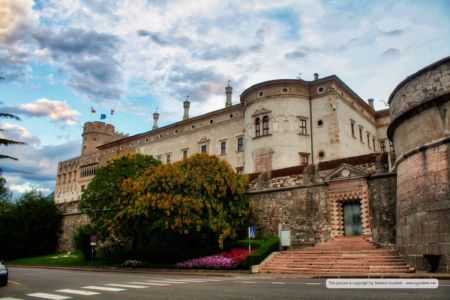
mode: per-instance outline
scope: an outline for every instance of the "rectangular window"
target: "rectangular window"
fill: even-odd
[[[244,172],[244,167],[236,167],[236,173],[239,174],[243,174]]]
[[[207,153],[207,145],[201,145],[201,153]]]
[[[222,141],[221,143],[220,141],[220,149],[221,149],[220,151],[221,155],[226,155],[226,141]]]
[[[371,148],[370,143],[370,133],[367,132],[367,143],[369,150]]]
[[[380,143],[380,150],[382,153],[386,152],[386,149],[385,140],[382,140],[378,143]]]
[[[255,121],[255,136],[258,137],[260,136],[260,118],[256,118]]]
[[[363,130],[361,126],[359,129],[359,135],[361,144],[362,143],[364,143],[363,138]]]
[[[301,165],[308,165],[309,163],[309,154],[305,153],[301,153],[300,156],[300,161]]]
[[[244,151],[244,138],[242,137],[238,137],[237,142],[237,151]]]
[[[85,185],[81,185],[81,191],[84,191],[85,189]]]
[[[389,141],[390,151],[393,152],[395,152],[395,150],[393,142],[390,140]]]
[[[305,134],[306,136],[307,132],[307,119],[300,119],[300,134]]]
[[[263,135],[269,135],[269,118],[268,116],[264,116],[263,119]]]
[[[376,147],[375,138],[374,137],[372,138],[373,150],[376,151]]]
[[[188,150],[183,150],[182,155],[183,153],[183,159],[187,159],[188,155]]]
[[[158,161],[161,161],[162,158],[161,155],[158,155],[157,158]]]
[[[352,137],[356,138],[355,133],[355,123],[352,119],[350,122],[351,122],[351,129]]]
[[[171,160],[171,156],[172,155],[168,154],[166,156],[166,163],[169,164],[170,164]]]

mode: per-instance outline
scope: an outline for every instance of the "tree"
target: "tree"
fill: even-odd
[[[0,145],[5,146],[18,145],[22,145],[25,143],[1,137],[0,138]],[[9,119],[20,120],[20,118],[12,114],[8,113],[1,113],[0,111],[0,118],[5,118]],[[4,155],[0,154],[0,159],[4,159],[6,158],[10,159],[17,160],[17,158],[6,155]],[[4,132],[5,130],[1,128],[0,127],[0,132]]]
[[[117,222],[117,213],[121,210],[123,206],[129,206],[132,200],[128,195],[123,193],[122,184],[126,179],[135,179],[142,175],[145,171],[150,172],[161,163],[150,156],[138,154],[132,155],[125,155],[109,161],[107,165],[100,168],[94,178],[83,193],[80,202],[80,209],[88,215],[99,236],[104,239],[110,236],[123,237],[130,237],[133,241],[133,248],[137,247],[141,222],[139,218],[130,219],[125,222]]]
[[[4,177],[2,175],[1,168],[0,170],[0,201],[4,200],[8,200],[9,199],[11,194],[10,193],[6,185],[6,181]]]
[[[238,231],[245,224],[250,213],[250,204],[245,192],[249,177],[236,174],[232,168],[227,162],[216,157],[205,154],[197,154],[187,159],[171,164],[167,164],[144,174],[136,180],[130,179],[124,182],[125,192],[131,200],[125,205],[119,205],[119,209],[115,214],[114,222],[119,223],[135,218],[144,218],[149,221],[152,231],[175,233],[181,236],[203,231],[215,234],[220,247],[226,239],[235,238]]]
[[[57,233],[61,216],[53,200],[43,196],[41,192],[33,190],[22,195],[16,203],[0,200],[0,239],[1,243],[0,252],[0,257],[7,259],[48,254],[54,252],[57,242]]]

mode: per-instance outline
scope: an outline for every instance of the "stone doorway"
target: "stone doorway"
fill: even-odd
[[[360,205],[357,201],[353,203],[347,203],[343,204],[343,208],[344,214],[343,212],[344,222],[344,235],[347,236],[355,236],[362,235],[363,233],[362,223],[361,218],[361,210]]]

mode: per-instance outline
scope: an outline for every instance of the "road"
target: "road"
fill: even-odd
[[[0,288],[0,300],[25,299],[33,299],[37,300],[48,299],[56,300],[73,299],[103,299],[107,300],[122,299],[265,299],[359,299],[434,299],[450,299],[450,281],[439,281],[440,287],[435,289],[398,290],[394,289],[386,290],[345,290],[327,289],[323,279],[306,279],[280,278],[245,274],[231,277],[223,276],[207,276],[150,274],[119,272],[99,272],[34,268],[22,268],[10,267],[10,281],[8,286]]]

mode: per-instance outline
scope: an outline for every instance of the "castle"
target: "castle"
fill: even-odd
[[[113,157],[127,153],[138,153],[152,155],[164,163],[169,163],[183,159],[195,153],[207,153],[216,155],[229,162],[237,173],[249,174],[251,180],[248,193],[256,208],[254,223],[262,234],[275,234],[279,226],[290,229],[293,246],[310,245],[327,241],[341,235],[366,235],[378,243],[396,243],[396,232],[403,232],[404,228],[397,229],[398,224],[409,226],[409,218],[399,220],[397,193],[403,199],[404,180],[397,185],[396,169],[409,160],[405,148],[416,147],[407,135],[411,125],[404,125],[401,111],[394,113],[394,123],[388,109],[376,111],[372,98],[366,102],[335,75],[319,78],[318,74],[314,74],[314,80],[288,79],[273,80],[256,84],[246,89],[242,94],[238,104],[232,104],[232,86],[225,86],[225,108],[191,118],[189,114],[190,101],[183,101],[184,113],[181,121],[162,127],[158,127],[159,113],[153,113],[154,124],[152,130],[129,137],[116,132],[113,125],[97,122],[84,123],[81,156],[59,163],[55,194],[55,201],[65,213],[61,242],[61,248],[67,248],[70,233],[87,218],[76,209],[81,194],[95,175],[97,168]],[[447,236],[446,246],[432,251],[443,256],[442,268],[448,270],[449,241]],[[424,261],[413,257],[407,262],[418,268],[424,267]],[[448,155],[448,130],[441,133],[447,140],[439,144]],[[391,97],[391,106],[400,101],[396,97],[397,89]],[[450,81],[449,76],[441,73],[439,81]],[[444,209],[448,204],[450,197],[441,201]],[[450,59],[438,63],[448,67]],[[446,110],[444,120],[448,129],[448,114]],[[408,255],[412,249],[399,247]],[[411,213],[400,210],[400,216]],[[448,106],[448,97],[444,98],[443,103]],[[443,221],[449,223],[447,206],[447,218]],[[443,230],[448,235],[449,227]],[[402,170],[402,180],[406,176]],[[449,194],[448,188],[442,192]],[[432,90],[427,96],[434,95]]]

